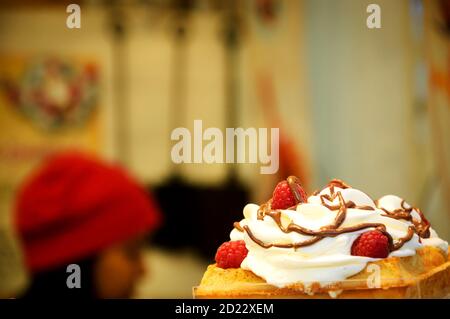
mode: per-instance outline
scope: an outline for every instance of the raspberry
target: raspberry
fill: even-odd
[[[364,233],[359,236],[354,242],[351,249],[351,254],[355,256],[362,256],[376,258],[386,258],[389,253],[389,242],[388,237],[381,232],[377,230],[373,230]]]
[[[215,256],[215,260],[217,264],[217,266],[224,269],[229,268],[239,268],[242,262],[247,255],[248,251],[243,240],[237,241],[229,241],[224,243],[219,247]]]
[[[272,203],[271,205],[272,209],[286,209],[293,206],[297,204],[297,202],[291,190],[287,181],[283,181],[278,183],[273,193],[272,199]],[[300,202],[306,202],[307,198],[306,192],[303,189],[299,184],[295,184],[294,188],[296,187],[301,198]]]

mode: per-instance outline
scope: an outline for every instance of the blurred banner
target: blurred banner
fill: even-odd
[[[74,148],[97,152],[100,144],[98,112],[98,66],[94,59],[81,57],[40,56],[15,54],[1,54],[0,59],[0,182],[0,254],[9,258],[0,258],[0,295],[5,294],[14,289],[14,285],[21,281],[20,255],[15,251],[16,245],[12,241],[14,235],[11,228],[15,192],[23,180],[44,157],[56,151],[67,148]]]
[[[52,56],[48,57],[29,57],[17,55],[0,56],[1,91],[0,108],[0,124],[2,131],[0,138],[0,180],[2,184],[17,185],[34,164],[45,156],[55,151],[68,147],[80,148],[93,151],[97,151],[99,147],[99,124],[97,115],[98,75],[97,64],[83,58],[67,59]]]

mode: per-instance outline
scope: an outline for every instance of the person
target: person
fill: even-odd
[[[78,152],[65,152],[51,156],[24,184],[18,194],[14,221],[23,251],[25,263],[30,275],[30,283],[21,298],[66,298],[127,298],[132,296],[136,283],[145,271],[141,257],[141,249],[147,235],[160,224],[162,215],[152,197],[120,167],[108,164],[89,155]]]

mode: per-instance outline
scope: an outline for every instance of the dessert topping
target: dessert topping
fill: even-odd
[[[430,238],[430,224],[420,209],[411,206],[407,207],[405,200],[403,199],[400,204],[400,208],[395,209],[390,211],[383,207],[380,207],[380,205],[376,205],[385,212],[384,216],[396,219],[402,219],[413,222],[416,231],[421,238]],[[413,211],[419,215],[420,219],[416,219],[412,216]]]
[[[243,240],[237,241],[229,241],[222,244],[218,249],[215,256],[215,260],[218,267],[225,269],[230,268],[239,268],[242,262],[248,254],[248,251]]]
[[[297,178],[291,175],[287,180],[279,182],[276,187],[273,193],[271,204],[271,209],[287,209],[300,203],[307,201],[307,197],[306,193],[301,186]]]
[[[361,256],[375,258],[386,258],[389,254],[389,239],[386,235],[381,232],[377,230],[373,230],[364,233],[359,236],[353,243],[351,250],[351,254],[354,256]]]
[[[351,188],[351,186],[347,184],[343,181],[339,179],[333,179],[328,183],[328,187],[335,186],[333,187],[337,187],[343,189]]]
[[[347,189],[351,187],[342,181],[337,179],[332,180],[328,185],[330,194],[324,194],[320,195],[320,200],[322,205],[332,211],[338,210],[334,222],[317,230],[308,229],[292,222],[287,226],[283,226],[281,222],[281,209],[295,210],[297,205],[302,203],[307,202],[306,194],[300,185],[298,178],[294,176],[290,176],[287,180],[279,183],[275,189],[272,199],[261,205],[258,211],[258,219],[263,220],[265,216],[270,216],[275,222],[281,231],[285,233],[295,232],[299,234],[312,236],[310,239],[299,242],[286,244],[282,243],[266,243],[256,237],[247,225],[242,227],[234,226],[240,231],[245,231],[253,241],[263,248],[277,247],[280,248],[298,248],[311,245],[327,237],[335,237],[341,234],[358,231],[369,228],[373,228],[387,238],[387,247],[388,253],[399,249],[417,233],[421,238],[425,238],[429,237],[429,223],[418,208],[406,207],[404,201],[402,203],[402,208],[391,212],[385,209],[381,208],[385,213],[384,216],[396,219],[404,219],[412,221],[413,225],[408,227],[406,236],[398,238],[394,243],[391,235],[387,232],[386,227],[383,223],[363,223],[346,227],[340,227],[344,222],[346,218],[348,208],[366,210],[375,210],[374,207],[366,205],[357,205],[352,201],[345,201],[340,190],[339,192],[334,188]],[[414,208],[420,214],[421,220],[416,220],[411,217],[411,213]],[[340,202],[337,204],[333,204],[337,197]]]

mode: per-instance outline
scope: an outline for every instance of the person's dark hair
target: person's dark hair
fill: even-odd
[[[67,271],[67,265],[50,270],[34,274],[30,279],[30,285],[21,298],[27,299],[34,298],[65,298],[93,299],[98,297],[95,287],[93,271],[94,273],[95,256],[78,262],[73,263],[79,265],[81,272],[81,288],[68,288],[67,283],[67,279],[71,273]]]

